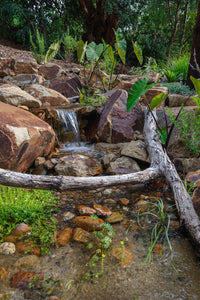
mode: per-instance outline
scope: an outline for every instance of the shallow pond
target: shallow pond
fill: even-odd
[[[94,200],[97,202],[109,207],[112,211],[118,211],[124,214],[124,218],[123,222],[112,225],[115,233],[112,244],[112,249],[120,248],[120,242],[124,241],[124,247],[132,254],[132,258],[126,267],[122,266],[112,254],[112,250],[107,252],[104,261],[104,270],[103,275],[97,278],[97,283],[92,283],[91,280],[82,280],[85,276],[89,269],[87,264],[90,260],[91,252],[85,245],[77,242],[69,242],[66,246],[51,250],[51,254],[43,257],[36,257],[32,255],[23,255],[16,253],[10,256],[0,255],[0,266],[4,268],[8,272],[4,278],[0,281],[0,292],[9,294],[7,299],[23,300],[21,299],[48,299],[47,295],[54,295],[61,299],[71,300],[74,299],[103,300],[118,299],[127,300],[137,299],[141,300],[150,299],[200,299],[200,291],[199,287],[200,279],[200,274],[199,261],[188,239],[175,229],[172,229],[170,240],[173,248],[173,263],[176,269],[176,272],[171,264],[168,247],[165,248],[162,255],[154,253],[150,264],[146,264],[142,269],[141,267],[147,255],[150,242],[150,237],[152,226],[150,220],[146,219],[142,222],[143,227],[134,226],[137,214],[134,211],[135,200],[145,191],[143,186],[138,192],[130,186],[126,187],[86,192],[69,192],[61,194],[60,211],[57,217],[59,224],[61,228],[67,224],[70,225],[70,221],[63,221],[63,214],[68,211],[75,212],[74,207],[80,204],[90,205]],[[10,287],[11,277],[20,270],[38,272],[43,272],[45,278],[51,278],[51,283],[41,288],[34,288],[28,291],[21,291]],[[119,199],[125,197],[130,201],[127,206],[121,205]],[[156,198],[160,197],[160,192],[152,192],[145,197],[152,196]],[[169,191],[163,191],[163,195],[171,202]]]

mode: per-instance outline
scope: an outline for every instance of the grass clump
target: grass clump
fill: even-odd
[[[187,77],[188,70],[189,64],[189,59],[190,59],[189,55],[183,55],[178,58],[176,57],[170,59],[165,69],[164,73],[167,78],[168,82],[182,81],[186,81]]]
[[[56,196],[49,191],[37,190],[30,190],[19,188],[0,186],[0,242],[3,242],[5,236],[9,235],[14,228],[19,224],[23,222],[31,227],[31,233],[27,237],[28,241],[30,239],[40,246],[42,254],[50,252],[50,246],[54,241],[53,235],[56,228],[55,222],[54,213],[57,209],[56,206],[57,200]]]
[[[162,84],[168,88],[170,94],[177,94],[186,95],[188,96],[193,95],[195,94],[195,90],[191,90],[189,86],[182,84],[176,83],[172,83],[173,82],[169,83]]]

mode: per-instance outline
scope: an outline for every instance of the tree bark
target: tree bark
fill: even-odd
[[[190,86],[190,88],[192,88],[194,87],[190,79],[191,74],[194,78],[199,78],[200,76],[200,2],[199,0],[198,6],[198,10],[197,14],[196,23],[194,27],[193,34],[192,46],[189,67],[188,71],[187,80],[186,84]]]
[[[97,44],[102,42],[102,37],[105,41],[105,42],[112,45],[115,39],[115,36],[114,31],[117,27],[119,23],[119,18],[113,11],[111,14],[107,15],[105,12],[104,8],[104,4],[105,0],[103,1],[98,1],[95,8],[95,6],[92,0],[79,0],[80,7],[83,14],[84,15],[85,23],[87,30],[87,38],[88,42],[90,42],[95,41]]]
[[[151,166],[146,170],[134,173],[121,175],[94,177],[82,177],[60,176],[43,176],[26,174],[0,169],[0,184],[10,186],[19,187],[60,191],[70,190],[93,189],[111,186],[131,184],[145,183],[164,176],[171,187],[174,194],[174,197],[180,218],[180,224],[185,226],[187,231],[194,242],[198,247],[198,251],[200,248],[200,221],[194,209],[191,198],[187,192],[174,166],[162,146],[158,135],[155,121],[156,117],[156,112],[154,111],[154,119],[150,112],[146,111],[145,117],[144,134],[147,147],[151,161]]]

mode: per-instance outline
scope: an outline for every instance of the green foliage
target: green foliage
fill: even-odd
[[[183,56],[171,58],[168,63],[167,65],[164,73],[168,80],[168,82],[182,81],[186,81],[187,77],[190,56],[188,55],[183,55]]]
[[[200,82],[199,80],[194,78],[195,77],[190,76],[190,78],[192,82],[199,97],[200,97]],[[199,110],[200,108],[200,98],[194,97],[192,97],[195,101],[197,103]]]
[[[136,41],[135,43],[132,41],[134,52],[141,66],[143,63],[143,61],[142,50],[141,48]]]
[[[63,46],[64,50],[65,59],[70,59],[71,61],[74,52],[76,51],[78,43],[73,37],[67,34],[64,34],[63,38],[62,39]]]
[[[126,53],[127,43],[124,37],[124,35],[121,29],[119,27],[116,32],[115,30],[116,43],[116,47],[117,47],[118,54],[123,64],[125,64],[125,59]]]
[[[84,59],[86,49],[87,45],[87,41],[85,44],[81,39],[78,43],[77,48],[77,55],[79,63],[82,63]]]
[[[37,45],[34,43],[32,35],[30,30],[30,36],[31,50],[38,64],[44,61],[45,53],[45,44],[43,35],[39,33],[39,31],[37,27],[36,30],[36,35],[37,41]]]
[[[163,86],[166,86],[168,88],[169,92],[169,94],[175,94],[188,95],[188,96],[196,94],[195,93],[195,91],[190,89],[189,86],[177,83],[163,83]]]
[[[96,91],[92,94],[94,95],[89,96],[84,89],[81,89],[79,92],[80,101],[80,105],[83,106],[87,106],[100,107],[106,102],[107,98],[98,91]]]
[[[139,103],[140,97],[146,93],[147,89],[151,88],[151,87],[155,86],[155,84],[151,84],[147,85],[147,84],[149,80],[148,78],[144,78],[139,80],[131,87],[128,97],[127,102],[127,111],[129,112],[135,105]]]
[[[148,253],[145,260],[142,265],[142,268],[147,262],[149,263],[151,262],[152,254],[154,247],[157,242],[161,242],[163,244],[163,248],[164,248],[166,243],[168,244],[170,252],[172,253],[173,252],[169,237],[170,216],[164,208],[164,204],[162,199],[158,200],[155,201],[150,203],[153,204],[148,207],[154,207],[143,213],[138,212],[138,223],[140,226],[140,218],[144,216],[148,216],[154,219],[155,226],[154,224],[151,234],[151,243],[148,249]]]
[[[92,42],[88,44],[86,48],[86,54],[88,61],[95,61],[99,59],[103,51],[103,45],[102,43],[97,45],[96,44],[95,42]]]
[[[170,82],[177,82],[179,81],[181,77],[179,73],[177,72],[175,72],[170,70],[166,70],[165,69],[164,74],[166,77],[168,81],[168,82],[172,83]]]
[[[55,57],[58,52],[59,51],[61,42],[60,41],[56,41],[50,45],[46,54],[45,55],[44,59],[44,63],[46,63],[50,61]]]
[[[43,62],[46,63],[52,60],[56,55],[59,50],[61,41],[54,41],[49,47],[46,53],[45,50],[45,45],[44,36],[41,34],[40,34],[38,29],[36,27],[36,31],[37,45],[34,43],[32,35],[30,30],[30,36],[31,50],[36,60],[39,64]]]
[[[158,106],[167,98],[168,94],[162,93],[159,94],[153,98],[149,106],[150,106],[151,111],[152,110],[156,107]]]
[[[197,156],[200,152],[200,129],[199,131],[200,125],[200,116],[199,112],[197,113],[193,112],[186,112],[183,107],[181,114],[180,115],[180,120],[178,121],[176,120],[171,111],[167,106],[167,108],[168,112],[172,120],[176,126],[180,131],[180,135],[183,139],[185,142],[186,149],[188,149],[192,155]]]
[[[27,239],[31,239],[32,240],[41,247],[41,253],[49,253],[50,246],[54,241],[53,234],[56,228],[55,224],[55,220],[53,214],[56,210],[57,199],[50,191],[34,190],[32,191],[24,189],[0,186],[0,241],[3,241],[4,237],[10,234],[12,230],[17,225],[23,222],[31,227],[31,234],[27,235]]]

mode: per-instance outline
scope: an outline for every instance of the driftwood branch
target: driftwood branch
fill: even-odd
[[[151,167],[157,170],[159,169],[160,173],[165,177],[173,192],[176,205],[179,214],[180,220],[180,224],[185,226],[185,228],[194,242],[200,250],[200,222],[199,218],[194,209],[192,201],[190,196],[187,192],[184,185],[179,176],[176,170],[174,165],[169,158],[166,152],[162,147],[159,137],[156,130],[156,125],[150,113],[146,113],[146,116],[144,129],[145,139],[148,151],[150,156],[151,162]],[[156,118],[155,112],[153,112],[155,115]]]
[[[156,123],[154,119],[157,113],[153,110],[154,118],[150,112],[146,110],[145,119],[144,134],[147,147],[151,161],[151,166],[146,170],[134,173],[121,175],[94,177],[82,177],[60,176],[51,176],[23,174],[21,173],[0,169],[0,184],[9,186],[18,187],[59,191],[83,189],[93,189],[112,186],[130,184],[146,183],[162,176],[164,176],[168,182],[174,194],[174,197],[179,215],[181,225],[184,225],[187,231],[200,250],[200,223],[199,218],[194,210],[191,198],[187,192],[174,166],[167,155],[160,142],[160,139],[157,133]]]

